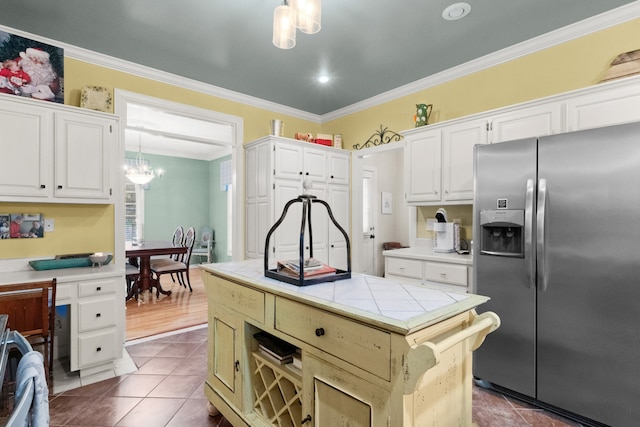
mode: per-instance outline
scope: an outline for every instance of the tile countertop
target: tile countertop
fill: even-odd
[[[218,276],[278,295],[283,296],[372,325],[378,325],[384,329],[404,334],[411,333],[474,308],[487,301],[488,297],[465,293],[448,292],[405,283],[379,277],[353,273],[350,279],[322,283],[301,287],[278,281],[264,276],[263,259],[201,265],[201,268]]]
[[[455,253],[438,253],[427,247],[412,247],[406,248],[383,251],[383,256],[391,256],[400,258],[415,259],[440,262],[444,262],[458,264],[462,264],[471,266],[473,261],[472,255],[462,255]]]
[[[55,277],[58,283],[62,283],[104,278],[124,275],[124,271],[122,267],[117,266],[113,264],[100,267],[86,267],[72,268],[56,269],[37,271],[32,269],[28,270],[8,271],[0,271],[0,286],[8,284],[15,284],[46,280],[50,280]]]

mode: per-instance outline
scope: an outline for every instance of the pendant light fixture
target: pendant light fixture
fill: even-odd
[[[149,162],[143,158],[141,150],[141,137],[139,134],[139,150],[133,165],[125,165],[125,175],[129,181],[135,184],[143,185],[149,183],[153,178],[162,176],[163,172],[161,169],[154,170],[149,166]]]
[[[287,0],[284,0],[284,3],[276,8],[274,12],[273,29],[273,44],[277,47],[283,49],[290,49],[294,47],[296,43],[296,17],[295,10],[289,5]]]
[[[294,47],[296,43],[296,27],[302,32],[308,34],[314,34],[320,31],[321,25],[321,0],[284,0],[283,4],[277,7],[274,12],[273,31],[273,44],[277,47],[283,49],[290,49]]]
[[[291,0],[291,6],[295,10],[297,19],[297,28],[304,33],[309,34],[314,34],[320,31],[321,27],[321,0]]]

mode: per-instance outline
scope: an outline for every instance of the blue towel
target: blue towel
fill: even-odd
[[[30,351],[22,356],[17,369],[16,392],[15,397],[18,402],[24,392],[29,381],[33,381],[34,385],[34,397],[31,409],[30,419],[26,425],[33,427],[44,427],[49,426],[50,417],[49,412],[48,389],[44,367],[42,354],[36,351]]]

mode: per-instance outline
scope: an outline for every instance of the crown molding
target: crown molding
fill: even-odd
[[[566,42],[640,17],[640,0],[576,23],[511,46],[468,62],[396,88],[321,116],[321,123],[323,123],[365,110],[379,105],[477,72]]]
[[[61,42],[0,25],[1,30],[63,48],[68,57],[145,78],[177,86],[186,89],[301,119],[320,124],[347,116],[376,106],[477,72],[563,43],[640,17],[640,1],[635,1],[629,4],[520,43],[463,64],[415,81],[372,97],[365,100],[323,115],[318,115],[248,95],[215,86],[113,57]]]

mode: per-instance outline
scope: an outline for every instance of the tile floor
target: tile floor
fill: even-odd
[[[191,328],[172,334],[165,334],[147,339],[129,342],[126,349],[138,369],[79,387],[56,392],[50,396],[50,406],[51,426],[111,426],[180,427],[201,426],[232,427],[222,416],[210,417],[207,412],[206,400],[203,393],[203,382],[206,376],[207,362],[207,328]],[[473,396],[473,418],[478,427],[518,427],[533,426],[556,427],[578,427],[579,424],[566,420],[542,410],[506,397],[498,393],[474,387]],[[126,358],[118,369],[128,370]],[[54,377],[54,391],[57,381]],[[85,383],[91,380],[82,378]]]

